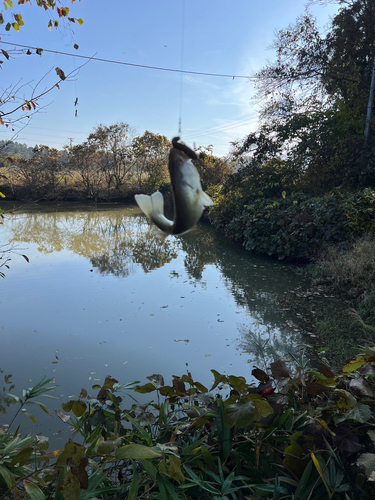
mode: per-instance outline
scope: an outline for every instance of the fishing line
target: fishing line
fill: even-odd
[[[77,78],[75,78],[74,81],[75,100],[74,104],[75,110],[75,117],[79,116],[78,115],[78,111],[76,107],[78,103],[77,90],[76,84],[77,80]],[[73,59],[74,68],[74,72],[76,68],[75,65],[75,56]]]
[[[183,80],[184,72],[183,74],[184,58],[184,42],[185,20],[185,0],[182,0],[182,25],[181,48],[181,52],[180,83],[180,87],[179,110],[179,122],[178,135],[181,136],[182,132],[181,126],[182,116],[182,106],[183,84]]]

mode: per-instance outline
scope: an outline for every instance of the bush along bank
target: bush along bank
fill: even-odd
[[[13,419],[7,431],[0,433],[0,494],[2,499],[25,497],[32,499],[157,499],[164,500],[193,499],[314,500],[331,499],[354,500],[375,498],[375,437],[374,424],[375,396],[375,349],[367,346],[335,373],[324,363],[313,369],[305,358],[274,361],[266,370],[254,366],[252,374],[258,383],[248,384],[243,377],[223,375],[213,369],[214,382],[210,390],[192,378],[189,372],[181,377],[173,376],[171,384],[165,384],[163,377],[157,374],[149,376],[146,385],[120,384],[109,375],[94,398],[83,388],[79,398],[67,401],[57,413],[63,421],[72,423],[74,430],[81,436],[68,441],[63,449],[47,452],[47,439],[40,435],[21,437],[18,428],[12,433]],[[35,417],[25,409],[33,404],[48,412],[47,408],[38,399],[55,388],[51,379],[42,379],[34,387],[22,392],[23,396],[10,395],[19,406],[19,411],[36,422]],[[134,403],[129,409],[122,409],[122,399],[118,394],[133,391],[150,395],[153,401],[143,404]]]
[[[209,216],[214,227],[219,228],[228,236],[242,242],[246,249],[252,250],[282,259],[297,260],[308,260],[320,254],[325,245],[338,245],[347,249],[350,242],[367,233],[375,233],[375,191],[369,188],[348,192],[340,188],[321,196],[310,197],[302,192],[289,193],[284,190],[279,196],[267,197],[260,191],[242,189],[232,190],[224,186],[216,194],[214,207],[210,209]]]

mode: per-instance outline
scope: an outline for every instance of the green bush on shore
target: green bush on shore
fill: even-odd
[[[216,196],[215,205],[209,212],[210,219],[215,228],[221,228],[229,237],[242,241],[246,249],[290,260],[302,259],[307,260],[318,255],[324,246],[339,244],[345,249],[355,239],[367,233],[375,233],[375,191],[369,188],[348,193],[340,188],[323,196],[311,197],[301,192],[291,193],[283,192],[280,196],[271,198],[265,197],[262,191],[246,193],[241,190],[224,193],[219,192]]]

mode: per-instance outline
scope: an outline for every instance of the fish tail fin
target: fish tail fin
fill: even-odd
[[[142,194],[135,195],[135,200],[141,209],[147,217],[151,218],[153,213],[160,214],[164,215],[164,202],[162,193],[157,191],[150,196]]]
[[[167,219],[164,215],[164,201],[162,193],[157,191],[150,196],[142,194],[139,195],[135,195],[135,200],[140,208],[148,218],[150,218],[153,223],[163,231],[169,232],[172,226],[173,226],[173,222]]]

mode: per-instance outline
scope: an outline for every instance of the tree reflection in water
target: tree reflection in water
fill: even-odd
[[[262,355],[263,351],[256,354],[256,343],[263,345],[271,360],[272,349],[281,355],[301,340],[300,333],[303,326],[299,320],[299,332],[294,331],[297,318],[296,312],[280,308],[280,298],[301,283],[301,277],[296,275],[292,266],[283,265],[271,259],[261,257],[245,251],[216,232],[208,225],[198,225],[190,232],[177,237],[165,237],[157,233],[136,207],[101,206],[90,209],[86,206],[70,209],[68,203],[60,206],[48,209],[48,205],[40,206],[40,213],[35,213],[35,207],[17,218],[11,225],[10,243],[36,243],[39,252],[50,253],[65,250],[89,259],[93,267],[101,274],[125,278],[141,269],[145,273],[149,273],[168,264],[181,255],[186,273],[193,283],[200,283],[205,270],[212,266],[220,273],[220,277],[239,308],[246,310],[251,321],[255,318],[259,325],[257,342],[250,336],[242,347],[256,357]],[[232,325],[239,330],[243,341],[243,326]],[[253,324],[247,330],[253,331]]]

